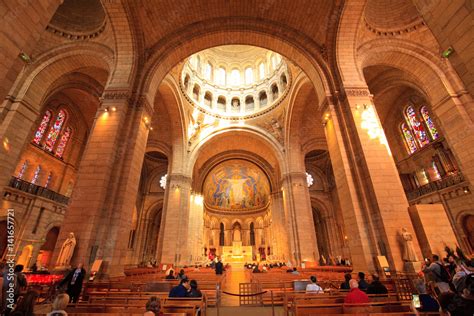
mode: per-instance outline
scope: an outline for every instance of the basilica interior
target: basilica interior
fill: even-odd
[[[347,1],[147,1],[49,0],[34,2],[16,0],[1,3],[0,42],[0,140],[0,255],[2,259],[14,254],[16,263],[50,272],[82,263],[88,271],[99,261],[101,278],[119,277],[128,269],[165,265],[174,267],[205,266],[217,258],[235,269],[249,262],[280,262],[300,268],[339,265],[343,261],[355,271],[404,273],[420,271],[423,260],[434,254],[445,255],[445,247],[462,249],[466,255],[474,255],[474,101],[473,7],[462,1],[385,0]],[[74,245],[68,258],[63,249],[73,232]],[[6,242],[11,238],[10,225],[14,226],[14,246]]]

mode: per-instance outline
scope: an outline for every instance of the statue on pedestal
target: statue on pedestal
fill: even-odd
[[[413,238],[406,228],[402,228],[402,232],[401,235],[404,242],[404,248],[403,257],[402,257],[405,262],[417,262],[418,260],[414,247],[413,242]]]
[[[76,240],[73,232],[71,232],[68,237],[64,242],[61,248],[56,264],[57,267],[69,267],[70,263],[76,244]]]

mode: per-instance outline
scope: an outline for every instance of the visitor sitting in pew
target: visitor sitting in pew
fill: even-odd
[[[13,316],[35,316],[34,312],[35,304],[39,296],[39,293],[33,290],[30,290],[23,296],[19,298],[19,301],[14,310],[8,315]]]
[[[298,272],[296,267],[294,267],[292,272],[291,273],[295,275],[299,275],[300,274],[299,271]]]
[[[349,273],[347,273],[344,275],[345,281],[341,283],[340,288],[340,289],[345,290],[350,290],[350,286],[349,283],[352,278],[352,275]]]
[[[258,265],[255,265],[253,271],[251,272],[256,273],[260,273],[261,272],[258,267]]]
[[[159,299],[155,296],[153,296],[147,301],[146,306],[146,311],[144,314],[144,316],[161,316],[164,314],[160,312],[160,303]]]
[[[201,292],[198,288],[198,285],[196,280],[192,280],[189,282],[190,288],[189,292],[187,292],[186,297],[202,297],[202,293]]]
[[[324,293],[323,289],[317,284],[317,280],[316,276],[311,276],[310,279],[311,283],[307,284],[306,289],[306,293],[315,294]]]
[[[187,279],[187,275],[186,277],[184,269],[181,269],[177,276],[177,279],[180,280]]]
[[[369,294],[387,294],[388,292],[387,288],[383,285],[380,281],[379,275],[374,273],[373,275],[372,273],[372,282],[368,285],[366,293]]]
[[[172,270],[170,270],[168,275],[167,275],[165,279],[168,280],[172,280],[176,279],[174,275],[174,271]]]
[[[52,306],[52,310],[51,312],[46,315],[48,316],[66,316],[68,315],[66,311],[65,310],[70,300],[70,298],[68,294],[63,293],[58,295],[57,295],[53,302]]]
[[[368,287],[368,284],[365,279],[365,273],[361,272],[358,273],[358,277],[359,289],[363,290],[361,291],[366,291]]]
[[[182,280],[181,280],[179,285],[172,288],[169,294],[169,297],[186,297],[187,294],[190,289],[189,279],[184,279]]]
[[[366,293],[363,292],[360,288],[359,283],[357,280],[351,279],[349,283],[350,285],[350,291],[345,298],[344,301],[345,304],[360,304],[369,303],[369,299]]]

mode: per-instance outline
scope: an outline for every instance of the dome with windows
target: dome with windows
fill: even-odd
[[[285,96],[288,90],[290,78],[286,62],[279,54],[262,48],[244,45],[227,45],[212,48],[202,51],[191,56],[187,59],[183,68],[181,79],[181,87],[185,95],[192,105],[204,112],[222,118],[238,119],[256,116],[267,112],[275,108]]]

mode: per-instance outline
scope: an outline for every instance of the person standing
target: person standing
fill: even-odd
[[[442,263],[441,263],[438,255],[432,254],[432,261],[430,265],[424,267],[422,271],[425,273],[430,273],[434,280],[437,286],[441,293],[448,292],[450,289],[449,283],[450,281],[450,277],[448,272]]]
[[[70,271],[64,279],[60,282],[59,287],[63,287],[66,283],[67,287],[66,293],[69,295],[71,302],[76,303],[81,293],[82,289],[83,282],[85,278],[86,271],[83,269],[83,265],[81,262],[74,270]]]

